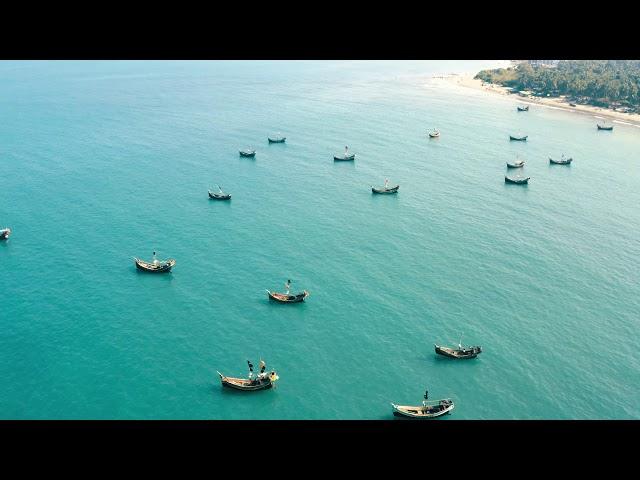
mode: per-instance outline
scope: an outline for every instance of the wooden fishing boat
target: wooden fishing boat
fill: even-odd
[[[567,165],[571,164],[572,160],[572,158],[564,158],[564,156],[559,160],[555,160],[549,157],[549,160],[551,164],[566,165]]]
[[[216,193],[209,191],[208,190],[209,198],[219,200],[228,200],[232,199],[230,194],[226,194],[222,192]]]
[[[305,290],[302,292],[294,295],[281,293],[273,292],[266,290],[269,299],[282,303],[297,303],[302,302],[309,296],[309,292]]]
[[[284,143],[286,139],[286,137],[278,136],[274,136],[276,137],[268,137],[269,144],[270,143]]]
[[[239,152],[240,156],[245,157],[255,157],[256,153],[256,151],[252,149],[246,149],[244,150],[240,150]]]
[[[173,258],[162,262],[147,262],[134,257],[134,260],[137,268],[144,271],[158,273],[171,271],[172,267],[175,266],[176,262]]]
[[[529,106],[525,106],[525,107],[518,106],[517,109],[519,111],[527,111],[529,110]]]
[[[11,233],[11,229],[10,228],[0,229],[0,240],[4,240],[8,239]]]
[[[376,194],[390,194],[397,193],[399,188],[399,185],[397,185],[393,187],[388,187],[386,186],[378,188],[372,186],[372,192]]]
[[[505,175],[505,183],[524,184],[528,184],[530,177],[520,177],[522,176],[510,177]]]
[[[452,358],[459,359],[463,359],[476,358],[478,354],[482,353],[482,348],[479,346],[463,347],[460,344],[458,349],[441,346],[435,344],[435,353],[441,355]]]
[[[429,132],[429,137],[432,138],[436,138],[440,137],[440,132],[437,130],[432,131],[434,132]]]
[[[578,106],[574,103],[571,103],[570,101],[569,105],[573,107],[574,107]]]
[[[518,160],[512,163],[506,162],[507,167],[510,168],[519,168],[523,167],[525,163],[524,160]]]
[[[448,414],[454,409],[454,402],[450,399],[440,399],[442,400],[430,401],[423,401],[422,406],[404,406],[391,403],[393,410],[393,414],[400,417],[421,418],[433,418]]]
[[[518,137],[510,135],[510,140],[515,141],[527,141],[528,136],[522,136]]]
[[[614,125],[602,125],[598,123],[597,125],[597,129],[600,130],[612,131],[614,127],[612,126]]]
[[[222,386],[244,391],[255,391],[269,389],[273,387],[275,382],[279,379],[279,377],[274,370],[268,373],[259,374],[256,378],[248,379],[230,377],[226,376],[219,372],[217,372],[221,379]]]

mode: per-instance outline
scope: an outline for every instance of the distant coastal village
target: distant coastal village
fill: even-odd
[[[511,60],[511,67],[480,71],[474,78],[483,82],[483,87],[487,84],[499,85],[513,93],[530,98],[543,97],[562,98],[572,106],[589,105],[623,113],[640,114],[640,60],[611,60],[607,61],[593,60],[584,61],[558,60]]]

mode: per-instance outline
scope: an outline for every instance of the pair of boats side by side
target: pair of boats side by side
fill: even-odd
[[[268,144],[275,143],[285,143],[287,138],[279,134],[271,136],[268,136]],[[246,148],[239,151],[239,155],[243,157],[255,157],[256,153],[256,150],[252,148]]]
[[[333,157],[335,161],[355,161],[355,153],[350,153],[347,145],[343,154],[335,154]],[[240,156],[245,157],[255,157],[256,153],[256,149],[248,148],[239,151]],[[269,143],[284,143],[286,139],[285,137],[281,137],[283,138],[280,140],[276,138],[269,138]]]
[[[390,194],[397,193],[399,189],[399,185],[389,187],[387,179],[383,187],[378,187],[372,186],[371,189],[374,194]],[[219,186],[219,192],[213,192],[209,189],[208,194],[210,199],[219,200],[231,200],[231,194],[226,193],[222,191],[222,190]]]
[[[163,273],[170,272],[172,268],[176,265],[176,259],[171,259],[160,261],[156,258],[156,252],[153,252],[153,260],[149,262],[135,257],[133,257],[136,267],[140,270],[153,273]],[[285,293],[273,292],[267,289],[266,291],[269,299],[280,303],[298,303],[302,302],[311,294],[306,289],[299,293],[291,294],[289,290],[291,283],[290,279],[285,285],[286,291]]]
[[[428,401],[428,391],[425,391],[424,399],[421,405],[417,406],[407,405],[399,405],[391,402],[392,410],[394,416],[421,419],[436,418],[450,413],[455,407],[454,402],[449,398],[432,401]],[[463,347],[460,342],[457,348],[453,348],[442,346],[435,344],[435,353],[449,358],[458,359],[469,359],[476,358],[482,351],[482,346],[477,346]]]
[[[606,121],[605,122],[599,123],[596,124],[598,130],[611,131],[614,129],[613,125],[607,124]],[[525,106],[517,106],[517,110],[518,112],[522,112],[529,111],[529,105]],[[568,104],[572,107],[576,107],[577,105],[571,102]],[[522,140],[519,138],[512,138],[512,140]],[[526,136],[525,139],[526,141]]]
[[[528,184],[530,177],[526,177],[519,175],[505,175],[505,183],[522,184]],[[525,164],[524,160],[515,159],[517,160],[514,162],[506,162],[507,168],[512,169],[522,168]],[[526,141],[527,136],[514,137],[510,135],[510,140]],[[517,110],[522,111],[519,106]]]

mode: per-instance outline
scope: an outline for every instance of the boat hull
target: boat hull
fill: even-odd
[[[604,127],[599,125],[597,125],[597,129],[600,130],[611,131],[613,130],[613,126],[608,127]]]
[[[515,179],[505,176],[505,183],[520,184],[528,184],[530,177],[525,178],[521,179]]]
[[[245,157],[255,157],[256,153],[255,151],[253,152],[245,152],[241,151],[239,152],[240,156]]]
[[[519,107],[516,109],[521,112],[526,111],[530,110],[529,109],[528,107],[523,107],[525,108]]]
[[[376,194],[393,194],[398,192],[399,186],[389,188],[385,189],[384,188],[380,189],[373,187],[372,188],[372,192]]]
[[[510,136],[510,140],[513,141],[527,141],[528,136],[520,137],[516,137]]]
[[[571,164],[572,160],[572,158],[565,160],[554,160],[551,158],[549,158],[550,165],[551,164],[563,165],[567,165]]]
[[[140,270],[147,272],[156,273],[161,273],[170,272],[174,265],[175,265],[176,261],[172,259],[167,261],[168,262],[158,265],[160,266],[155,266],[151,263],[142,261],[138,259],[134,259],[136,267]]]
[[[334,161],[354,161],[355,157],[355,154],[351,154],[353,155],[341,156],[334,156]]]
[[[460,359],[469,359],[476,358],[482,351],[472,346],[472,351],[468,353],[459,353],[455,350],[435,345],[435,353],[449,358]]]
[[[227,195],[228,194],[222,195],[209,192],[209,197],[210,199],[221,200],[230,200],[231,198],[231,194]]]
[[[255,391],[264,390],[268,389],[273,388],[273,383],[269,382],[253,386],[249,385],[250,386],[244,386],[235,383],[223,380],[221,382],[223,387],[229,388],[242,391]]]
[[[286,139],[286,137],[284,138],[268,138],[268,142],[271,143],[285,143]]]
[[[440,136],[440,134],[439,133],[433,134],[435,133],[429,133],[429,137],[432,138],[439,138]]]
[[[221,383],[223,387],[230,388],[235,390],[246,391],[256,391],[269,389],[273,388],[274,384],[268,377],[262,381],[257,382],[255,383],[251,382],[247,379],[242,379],[227,377],[223,375],[218,372],[220,377]]]
[[[308,295],[307,291],[299,294],[291,295],[281,294],[267,290],[268,296],[269,299],[280,303],[297,303],[304,302]]]
[[[0,240],[4,240],[8,239],[11,233],[11,230],[9,229],[2,229],[4,230],[0,230]]]
[[[512,169],[518,168],[522,168],[524,166],[524,162],[520,164],[514,164],[508,163],[506,164],[508,168],[514,168]]]
[[[399,417],[422,419],[436,418],[450,413],[454,408],[453,402],[446,405],[442,405],[435,411],[427,412],[423,406],[405,406],[397,405],[392,403],[393,411],[393,415]]]

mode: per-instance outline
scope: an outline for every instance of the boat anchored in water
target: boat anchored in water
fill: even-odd
[[[348,146],[345,146],[345,150],[343,154],[341,155],[334,155],[334,161],[353,161],[355,158],[355,154],[349,154],[348,151]]]
[[[519,160],[517,159],[514,163],[506,162],[507,167],[510,168],[519,168],[523,167],[525,163],[524,160]]]
[[[5,229],[0,229],[0,240],[4,240],[8,239],[11,233],[11,229],[9,228],[3,228]]]
[[[268,142],[271,143],[283,143],[286,141],[286,137],[282,136],[279,132],[277,135],[268,137]]]
[[[428,391],[426,391],[424,397],[425,399],[420,406],[407,406],[391,403],[394,416],[416,418],[433,418],[448,414],[454,409],[454,402],[450,399],[444,399],[432,401],[428,401]]]
[[[153,258],[152,262],[147,262],[137,258],[133,257],[137,268],[144,271],[152,272],[156,273],[165,272],[169,272],[176,263],[175,259],[169,259],[165,261],[161,261],[157,260],[156,256],[156,252],[154,250],[153,254]]]
[[[279,377],[275,371],[266,372],[266,364],[262,359],[260,362],[260,372],[254,379],[253,372],[253,365],[248,359],[249,373],[248,378],[241,378],[229,377],[224,375],[218,371],[222,386],[244,391],[254,391],[272,388]]]
[[[606,123],[606,121],[602,123],[603,124],[597,123],[597,129],[600,130],[612,131],[614,127],[613,126]]]
[[[549,160],[550,164],[567,165],[571,164],[572,160],[572,158],[566,158],[564,154],[563,154],[560,160],[555,160],[549,157]]]
[[[434,344],[435,349],[435,353],[441,355],[452,358],[459,359],[465,359],[476,358],[482,351],[482,346],[475,346],[463,347],[460,340],[459,344],[457,349],[448,347],[441,346]]]
[[[256,153],[256,150],[254,149],[246,149],[244,150],[240,150],[239,152],[240,156],[245,157],[255,157]]]
[[[282,303],[296,303],[303,302],[310,294],[307,290],[303,290],[303,292],[296,294],[290,294],[291,279],[286,281],[285,286],[286,292],[284,293],[272,292],[267,289],[268,297],[270,299]]]
[[[505,183],[524,184],[528,184],[530,177],[515,176],[511,177],[505,175]]]
[[[527,111],[529,110],[529,106],[528,105],[523,107],[522,106],[518,106],[517,109],[520,112]]]
[[[209,198],[219,200],[230,200],[232,195],[224,193],[220,186],[218,185],[217,184],[219,191],[220,192],[214,193],[209,190],[208,192],[209,196]]]
[[[511,141],[527,141],[528,136],[526,135],[524,135],[516,136],[511,135],[509,136]]]
[[[431,132],[428,133],[430,138],[436,138],[440,137],[440,131],[434,128]]]
[[[379,188],[372,186],[372,192],[376,194],[390,194],[397,193],[399,188],[399,185],[398,185],[391,187],[388,186],[388,179],[385,179],[384,186]]]

